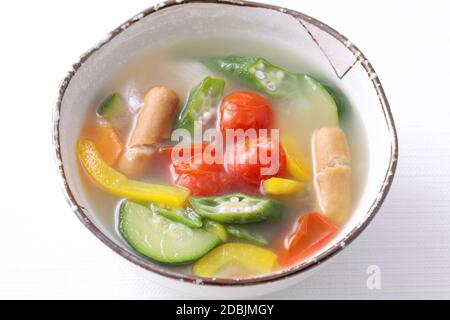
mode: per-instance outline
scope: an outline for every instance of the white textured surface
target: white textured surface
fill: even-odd
[[[450,6],[444,1],[380,1],[368,10],[366,4],[355,0],[349,1],[315,0],[295,4],[291,1],[269,1],[297,9],[324,21],[343,33],[361,48],[374,65],[387,93],[396,121],[400,143],[400,159],[396,179],[382,209],[371,225],[358,239],[319,272],[293,288],[271,295],[266,298],[450,298],[450,140],[448,84],[450,44],[447,40],[450,29]],[[137,0],[125,3],[106,1],[69,1],[63,2],[45,0],[40,2],[22,1],[0,4],[0,30],[4,49],[0,54],[0,85],[2,89],[2,120],[0,128],[1,149],[0,202],[1,227],[0,238],[0,298],[194,298],[151,283],[145,272],[115,254],[88,232],[71,212],[59,190],[51,149],[50,119],[57,86],[65,71],[81,52],[95,43],[114,27],[155,1]],[[381,268],[381,290],[367,290],[365,270],[371,264]]]

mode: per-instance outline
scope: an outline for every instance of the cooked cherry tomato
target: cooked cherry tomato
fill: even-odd
[[[179,147],[166,147],[160,148],[160,152],[165,155],[172,157],[173,156],[179,157],[180,160],[175,160],[171,159],[173,166],[175,172],[179,174],[185,173],[189,173],[196,170],[217,171],[223,170],[223,166],[220,160],[217,164],[214,159],[215,153],[215,149],[212,150],[212,154],[209,152],[204,151],[208,145],[207,143],[197,143],[189,146]],[[185,155],[185,152],[189,152],[190,153]],[[184,160],[187,158],[189,160]]]
[[[199,171],[211,171],[215,172],[224,171],[224,167],[222,162],[222,158],[218,163],[214,157],[214,154],[204,153],[197,153],[192,155],[189,161],[183,161],[173,162],[174,171],[179,174],[188,173]]]
[[[337,228],[324,216],[316,212],[311,212],[299,218],[294,232],[283,239],[279,249],[278,262],[282,265],[292,265],[307,257],[319,249],[335,235]]]
[[[286,168],[286,157],[284,152],[279,143],[269,137],[260,137],[255,139],[249,139],[237,144],[233,150],[227,150],[225,157],[225,166],[228,173],[235,178],[236,182],[244,182],[251,185],[259,186],[261,181],[272,177],[282,175]]]
[[[245,130],[250,129],[268,129],[271,127],[273,119],[273,113],[268,101],[263,97],[255,93],[242,91],[243,92],[235,92],[224,99],[220,109],[220,128],[223,133],[227,129],[241,129]]]
[[[215,156],[215,149],[210,152],[206,152],[206,144],[200,144],[191,146],[191,157],[187,160],[183,160],[172,162],[173,172],[175,184],[189,189],[192,195],[204,196],[215,195],[228,191],[232,187],[233,180],[225,171],[222,159],[218,159],[221,161],[216,161]],[[174,150],[181,153],[182,156],[182,149],[179,150]]]
[[[231,188],[233,181],[231,177],[227,173],[223,171],[200,171],[202,170],[189,173],[184,173],[180,175],[176,178],[175,185],[187,188],[191,191],[191,195],[198,196],[206,196],[215,195],[226,192]]]

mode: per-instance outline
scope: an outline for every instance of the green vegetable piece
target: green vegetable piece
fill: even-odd
[[[194,228],[198,228],[202,227],[202,221],[201,217],[197,214],[195,212],[192,208],[188,207],[180,210],[175,209],[167,208],[163,206],[152,203],[149,207],[153,212],[173,221],[181,223],[189,227]]]
[[[123,100],[119,94],[118,93],[114,93],[105,100],[100,106],[98,110],[98,114],[104,118],[112,120],[121,117],[126,114],[126,108]]]
[[[350,105],[350,102],[349,102],[347,97],[337,88],[333,86],[323,84],[323,86],[328,92],[331,96],[335,102],[337,107],[337,112],[340,120],[343,116],[345,112],[345,110],[349,109]]]
[[[142,205],[126,200],[120,205],[120,216],[119,229],[125,240],[139,253],[147,257],[162,263],[173,264],[177,264],[188,263],[196,260],[204,255],[220,243],[220,239],[214,234],[206,231],[200,228],[192,229],[183,224],[175,222],[153,212],[148,208]]]
[[[268,245],[268,241],[261,236],[259,235],[253,235],[248,232],[245,230],[238,227],[230,225],[226,227],[226,230],[228,234],[236,239],[241,240],[257,245]]]
[[[186,103],[183,107],[178,117],[176,128],[183,128],[189,130],[192,134],[194,127],[195,120],[203,124],[213,117],[217,106],[222,97],[225,85],[225,80],[213,78],[208,76],[197,86],[192,90]]]
[[[207,231],[215,234],[219,237],[222,242],[226,242],[228,240],[228,236],[227,229],[221,224],[217,222],[211,220],[207,220],[204,225],[205,230],[207,230]]]
[[[223,196],[213,197],[190,197],[189,199],[190,203],[194,209],[200,216],[219,222],[237,224],[245,224],[262,221],[272,218],[276,218],[282,214],[284,208],[281,203],[273,199],[259,198],[238,193]]]
[[[204,61],[206,66],[215,71],[220,72],[247,86],[271,96],[284,96],[297,89],[298,74],[293,74],[282,68],[274,65],[262,58],[242,56],[231,56],[222,58],[209,58]]]
[[[335,118],[335,124],[338,124],[338,110],[333,97],[321,83],[307,75],[296,73],[292,73],[261,58],[248,56],[231,56],[220,58],[209,58],[204,61],[205,65],[214,71],[219,72],[253,89],[273,97],[290,97],[295,98],[296,95],[300,94],[308,98],[317,107],[322,108],[331,114],[331,118]]]

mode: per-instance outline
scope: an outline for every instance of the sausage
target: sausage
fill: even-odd
[[[144,104],[138,115],[134,129],[131,134],[127,149],[119,159],[117,167],[122,173],[130,177],[138,177],[145,173],[149,167],[152,158],[156,150],[154,146],[159,141],[170,137],[173,120],[179,103],[179,99],[176,93],[168,87],[162,86],[155,86],[146,93],[144,100]]]
[[[156,150],[155,148],[151,147],[132,147],[127,149],[122,155],[119,159],[117,166],[118,170],[122,173],[128,177],[136,178],[140,177],[146,173],[150,167],[151,161]]]
[[[129,144],[130,147],[141,146],[150,146],[156,143],[162,139],[168,139],[170,136],[173,119],[179,103],[179,99],[176,93],[168,87],[162,86],[157,86],[149,90],[145,96],[144,101],[144,105],[138,115],[134,131],[132,133]]]
[[[318,209],[331,220],[337,224],[342,224],[350,212],[351,200],[351,169],[350,164],[351,160],[349,146],[344,132],[339,128],[322,128],[315,131],[312,138],[312,149],[314,176],[314,182]]]

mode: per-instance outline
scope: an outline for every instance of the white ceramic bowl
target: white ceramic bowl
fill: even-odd
[[[67,199],[72,209],[87,228],[109,247],[126,259],[150,271],[147,275],[161,284],[208,297],[234,298],[261,295],[295,284],[307,276],[321,264],[342,250],[363,231],[379,209],[387,193],[394,176],[398,155],[397,139],[393,119],[380,82],[371,65],[357,47],[336,31],[321,22],[298,12],[278,7],[240,1],[169,1],[148,9],[129,20],[110,33],[107,38],[82,56],[69,72],[61,85],[57,105],[54,111],[54,144],[58,167]],[[311,259],[286,271],[253,279],[239,280],[202,279],[191,275],[175,273],[132,252],[118,235],[109,233],[96,220],[81,184],[75,152],[75,144],[84,118],[93,102],[99,100],[96,96],[99,86],[111,76],[111,65],[119,66],[156,44],[184,34],[201,35],[206,30],[213,32],[228,31],[287,42],[300,57],[306,57],[323,68],[322,72],[343,90],[360,118],[367,134],[368,162],[368,174],[350,220],[340,231],[337,237]]]

